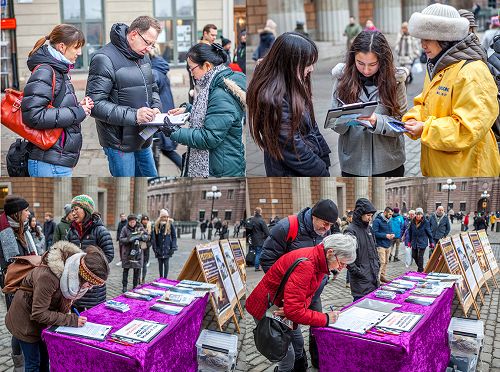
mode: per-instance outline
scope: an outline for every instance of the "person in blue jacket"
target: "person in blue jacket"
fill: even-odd
[[[383,213],[379,213],[373,222],[372,228],[374,232],[377,245],[377,250],[379,255],[380,263],[380,271],[379,275],[380,279],[380,282],[385,283],[389,281],[386,276],[386,272],[389,256],[391,244],[391,241],[394,237],[390,221],[393,215],[393,211],[391,207],[386,207]]]
[[[423,259],[426,247],[428,246],[432,249],[434,245],[429,221],[424,217],[423,208],[416,208],[416,213],[415,218],[411,221],[410,226],[409,235],[410,245],[412,249],[412,257],[415,261],[418,268],[418,272],[423,272]]]
[[[398,256],[399,252],[399,248],[401,241],[402,236],[405,228],[405,222],[403,217],[398,213],[400,212],[399,208],[394,208],[393,211],[394,212],[390,222],[393,234],[395,235],[391,243],[391,247],[389,259],[389,263],[393,258],[394,262],[398,262],[399,260]]]

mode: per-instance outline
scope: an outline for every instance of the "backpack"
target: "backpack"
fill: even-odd
[[[28,162],[31,145],[29,141],[20,139],[16,139],[16,141],[10,145],[9,149],[6,156],[6,163],[7,167],[8,175],[12,177],[29,177],[28,166]]]
[[[253,217],[249,218],[244,222],[244,228],[250,232],[248,233],[253,232],[253,231],[255,227],[253,219]]]
[[[298,234],[299,224],[297,215],[290,215],[288,216],[289,228],[286,240],[286,249],[285,253],[289,253],[290,249],[292,243],[296,238]]]
[[[25,277],[35,268],[41,265],[42,257],[37,255],[30,255],[26,256],[20,256],[12,258],[13,262],[9,264],[6,271],[5,276],[4,286],[2,290],[5,293],[14,293],[21,288],[21,284]],[[23,290],[33,291],[31,288],[23,287]]]

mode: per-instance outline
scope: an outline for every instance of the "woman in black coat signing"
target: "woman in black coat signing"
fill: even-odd
[[[177,241],[175,228],[173,219],[169,218],[169,214],[167,210],[161,209],[159,218],[156,221],[152,232],[151,239],[152,247],[159,264],[159,276],[167,279],[169,267],[169,260],[177,249]]]

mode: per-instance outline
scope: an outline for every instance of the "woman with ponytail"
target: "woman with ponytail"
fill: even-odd
[[[174,141],[188,146],[188,150],[185,156],[182,174],[188,177],[202,177],[245,176],[244,146],[242,140],[242,127],[245,116],[246,82],[245,74],[234,72],[225,65],[227,54],[221,45],[215,43],[210,45],[199,43],[192,47],[187,54],[187,62],[191,76],[195,81],[195,97],[193,105],[185,103],[180,107],[169,111],[169,115],[177,115],[187,112],[191,112],[189,128],[167,127],[163,132]]]
[[[46,129],[63,128],[63,132],[57,142],[49,149],[45,151],[33,145],[29,156],[28,167],[30,176],[39,177],[51,177],[72,176],[72,170],[78,162],[82,145],[81,122],[89,115],[94,104],[90,98],[86,97],[78,102],[74,89],[69,77],[69,72],[82,52],[82,47],[85,43],[85,38],[82,32],[72,25],[62,24],[55,27],[50,34],[39,39],[30,53],[27,64],[32,74],[27,83],[24,90],[24,97],[21,105],[23,122],[30,127],[41,130]],[[52,85],[53,74],[55,74],[55,88],[53,97],[52,90]],[[51,101],[54,108],[47,108]]]

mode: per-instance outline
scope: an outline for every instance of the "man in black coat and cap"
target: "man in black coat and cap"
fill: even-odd
[[[357,239],[356,259],[355,262],[347,266],[350,277],[350,286],[354,302],[378,288],[379,284],[378,276],[380,265],[379,257],[374,233],[370,225],[370,222],[376,209],[368,199],[360,198],[356,202],[352,223],[348,225],[344,233],[354,235]]]

